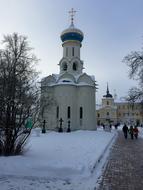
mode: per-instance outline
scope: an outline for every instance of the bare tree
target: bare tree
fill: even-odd
[[[0,50],[0,155],[7,155],[5,156],[20,154],[23,152],[25,145],[30,134],[32,128],[34,124],[37,112],[38,100],[38,89],[36,85],[36,82],[38,75],[34,68],[35,63],[38,61],[36,57],[32,52],[32,48],[30,48],[28,44],[27,37],[19,35],[16,33],[4,36],[4,39],[2,43],[2,47]],[[34,121],[27,131],[25,126],[30,116]]]
[[[123,61],[129,66],[129,78],[132,79],[137,80],[138,82],[138,86],[136,87],[134,87],[130,89],[128,94],[128,98],[127,98],[128,100],[133,102],[138,101],[142,103],[143,103],[143,52],[139,52],[135,51],[136,52],[131,52],[130,54],[125,57]]]

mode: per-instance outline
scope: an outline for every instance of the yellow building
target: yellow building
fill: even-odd
[[[118,123],[122,124],[124,123],[131,124],[143,124],[143,105],[140,103],[134,103],[123,101],[118,101],[114,100],[114,97],[109,93],[109,89],[107,84],[107,88],[106,95],[103,96],[101,105],[97,105],[96,115],[97,119],[97,125],[105,124],[106,125],[113,124],[113,125]]]
[[[123,102],[122,102],[118,102],[116,103],[117,107],[117,121],[121,123],[127,123],[142,124],[143,122],[143,105],[140,103]]]

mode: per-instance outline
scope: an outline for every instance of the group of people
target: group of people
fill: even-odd
[[[127,139],[128,135],[129,134],[131,138],[132,139],[136,138],[137,140],[139,131],[137,127],[138,126],[134,126],[133,128],[132,124],[129,129],[128,127],[125,123],[122,129],[122,130],[124,134],[125,139]]]
[[[109,124],[110,125],[106,125],[102,123],[101,125],[105,131],[107,127],[110,131],[112,128],[113,127],[116,129],[118,129],[118,126],[121,124],[117,123],[115,125]]]

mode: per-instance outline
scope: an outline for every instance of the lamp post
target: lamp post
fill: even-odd
[[[71,122],[70,121],[69,119],[68,124],[67,132],[71,132],[70,125]]]
[[[42,133],[46,133],[46,131],[45,127],[46,121],[44,119],[42,129]]]
[[[63,120],[61,117],[59,121],[60,122],[60,126],[58,132],[63,132],[63,130],[62,126]]]

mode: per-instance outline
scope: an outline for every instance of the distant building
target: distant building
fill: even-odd
[[[109,124],[124,123],[131,124],[129,123],[138,124],[142,124],[143,122],[143,105],[142,105],[139,103],[133,103],[125,101],[119,101],[115,100],[113,96],[109,93],[109,89],[107,84],[107,88],[106,95],[103,96],[101,105],[98,105],[96,113],[97,120],[97,124],[99,125],[104,124]]]
[[[107,84],[107,88],[106,95],[103,96],[102,101],[102,106],[101,104],[99,108],[98,106],[96,112],[97,116],[96,114],[97,118],[97,124],[99,125],[103,123],[104,124],[117,123],[117,107],[114,101],[114,100],[113,96],[109,93],[109,89]]]
[[[143,105],[140,104],[142,103],[138,103],[124,102],[116,102],[117,108],[117,121],[120,123],[132,123],[143,124]]]
[[[91,76],[83,72],[83,62],[80,58],[80,49],[82,45],[82,41],[84,36],[82,31],[76,28],[73,23],[73,12],[72,14],[71,23],[70,27],[63,31],[60,36],[62,41],[63,52],[63,56],[59,63],[60,70],[59,74],[53,74],[42,79],[41,84],[41,99],[40,116],[41,122],[45,120],[46,124],[46,128],[50,130],[57,130],[62,122],[63,131],[66,131],[69,124],[71,130],[75,130],[79,129],[86,130],[96,130],[95,96],[96,86],[94,76]]]

